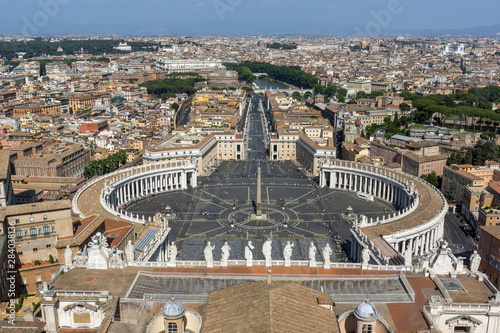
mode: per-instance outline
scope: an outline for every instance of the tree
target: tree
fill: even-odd
[[[177,103],[173,103],[171,107],[176,111],[179,109],[179,104]]]
[[[401,103],[399,106],[400,110],[403,111],[410,111],[411,107],[406,103]]]
[[[347,94],[347,89],[343,88],[338,88],[337,91],[337,98],[339,102],[344,103],[345,103],[345,99]]]
[[[464,157],[463,162],[465,164],[472,164],[473,162],[473,153],[472,148],[469,148],[466,153]]]
[[[435,171],[432,171],[431,173],[427,175],[427,182],[428,182],[434,186],[437,187],[438,185],[438,177]]]
[[[446,197],[452,201],[456,200],[457,191],[458,187],[458,182],[454,179],[453,179],[449,182],[448,187],[448,189],[446,193]]]
[[[237,70],[239,76],[239,80],[249,83],[253,82],[255,78],[252,71],[247,67],[245,66],[241,66],[236,69],[236,72]]]

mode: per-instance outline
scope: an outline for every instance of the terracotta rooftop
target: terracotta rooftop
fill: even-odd
[[[239,332],[340,332],[334,311],[320,306],[326,297],[330,305],[334,303],[328,294],[293,283],[285,283],[247,282],[211,292],[208,299],[202,331],[207,333],[228,331]]]

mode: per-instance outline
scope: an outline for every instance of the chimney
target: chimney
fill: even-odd
[[[271,284],[272,280],[272,277],[271,270],[268,270],[267,277],[267,283],[270,284]]]

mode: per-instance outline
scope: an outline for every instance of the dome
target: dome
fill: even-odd
[[[167,302],[164,307],[163,312],[163,316],[167,319],[177,319],[185,315],[185,310],[181,302],[172,297],[172,300]]]
[[[359,320],[366,321],[370,321],[377,320],[378,316],[378,313],[374,305],[367,300],[365,300],[365,301],[359,304],[356,308],[354,312],[354,314]]]

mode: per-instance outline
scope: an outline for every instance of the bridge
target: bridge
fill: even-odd
[[[261,78],[268,77],[270,76],[266,73],[253,73],[254,77],[257,78]]]
[[[303,96],[306,92],[313,96],[314,91],[315,90],[311,88],[307,89],[293,88],[289,87],[291,88],[273,89],[268,89],[264,88],[254,89],[255,94],[256,93],[265,93],[267,89],[268,90],[273,94],[278,93],[276,92],[281,92],[288,96],[291,96],[299,94]]]

